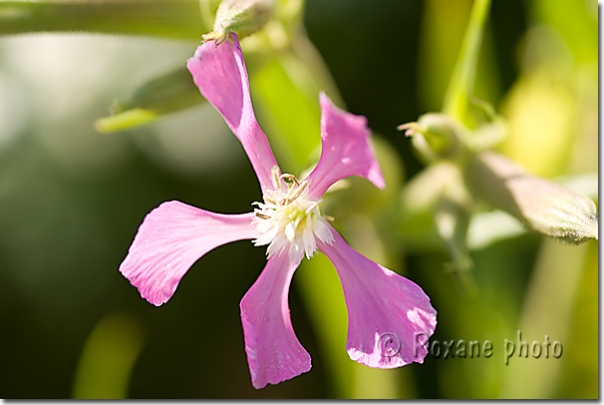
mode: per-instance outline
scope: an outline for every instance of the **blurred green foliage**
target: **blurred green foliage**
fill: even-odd
[[[432,355],[423,362],[394,370],[372,370],[349,360],[345,350],[346,314],[343,297],[335,273],[323,256],[304,262],[294,278],[290,298],[292,321],[300,340],[313,357],[313,371],[289,381],[257,391],[252,388],[244,352],[238,303],[264,266],[264,252],[243,241],[214,250],[193,266],[169,303],[157,309],[144,301],[117,270],[144,215],[165,200],[176,199],[217,212],[247,212],[260,195],[251,167],[237,141],[211,107],[194,98],[153,111],[167,115],[142,117],[152,123],[116,133],[100,134],[92,126],[117,96],[125,112],[145,96],[144,89],[167,72],[178,73],[209,26],[196,1],[181,0],[169,6],[140,0],[147,13],[131,13],[136,1],[112,2],[95,14],[75,2],[50,2],[49,25],[30,25],[25,1],[0,1],[1,34],[25,31],[87,31],[76,36],[53,33],[2,36],[0,40],[0,309],[2,319],[0,391],[5,398],[126,397],[135,398],[595,398],[598,394],[597,241],[569,247],[517,229],[497,237],[498,224],[486,211],[470,220],[470,256],[476,293],[471,296],[454,284],[448,255],[434,228],[434,193],[448,184],[436,165],[426,170],[396,126],[429,111],[440,111],[470,16],[471,0],[380,1],[336,0],[279,1],[281,10],[264,31],[243,41],[256,111],[284,170],[297,174],[317,160],[319,140],[318,91],[324,90],[342,107],[367,117],[388,187],[383,192],[359,179],[325,197],[325,207],[353,248],[417,282],[431,298],[440,320],[433,341],[492,341],[492,358],[448,358]],[[497,149],[536,175],[555,176],[597,173],[597,6],[595,1],[493,1],[478,60],[474,95],[492,104],[508,123],[508,136]],[[529,345],[547,335],[564,346],[562,358],[510,358],[506,367],[503,342],[515,340],[519,329]],[[55,7],[67,7],[80,17],[71,19]],[[122,382],[101,377],[122,370]]]

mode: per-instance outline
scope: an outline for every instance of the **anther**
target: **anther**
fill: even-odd
[[[260,213],[262,212],[256,211],[255,212],[255,216],[262,219],[266,220],[270,219],[270,216]]]
[[[287,174],[282,174],[280,178],[284,180],[287,184],[295,184],[296,187],[298,187],[301,185],[294,175],[286,173]]]

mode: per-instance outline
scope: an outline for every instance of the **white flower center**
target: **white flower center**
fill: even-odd
[[[272,178],[274,190],[264,190],[263,198],[264,202],[253,202],[257,207],[253,222],[258,232],[258,237],[254,242],[255,246],[269,245],[267,249],[268,258],[286,251],[292,262],[300,263],[305,253],[307,258],[311,257],[317,249],[316,238],[324,243],[332,245],[334,239],[325,217],[321,215],[319,208],[320,199],[316,201],[308,199],[308,180],[300,182],[291,174],[279,175],[279,168],[273,167]]]

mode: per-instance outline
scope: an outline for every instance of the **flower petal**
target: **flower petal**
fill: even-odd
[[[257,389],[263,388],[268,384],[277,384],[309,371],[311,367],[311,357],[299,342],[292,327],[289,311],[288,298],[289,287],[293,274],[299,263],[290,261],[287,254],[281,254],[271,258],[257,280],[248,291],[241,301],[240,306],[247,357],[253,386]]]
[[[425,344],[433,333],[436,326],[436,310],[431,306],[429,298],[418,285],[403,277],[366,258],[349,246],[332,226],[334,241],[332,246],[319,242],[319,249],[329,257],[338,272],[343,288],[349,315],[347,350],[350,357],[364,365],[376,368],[389,368],[400,367],[413,362],[422,363],[427,351]]]
[[[162,204],[147,215],[142,223],[125,259],[120,266],[120,272],[140,291],[141,296],[154,305],[158,306],[169,300],[174,293],[181,279],[191,266],[202,256],[216,247],[229,242],[245,239],[254,239],[256,231],[251,224],[254,214],[224,215],[210,212],[176,201],[170,201]]]
[[[266,136],[258,125],[251,102],[247,71],[241,49],[237,37],[233,33],[233,42],[228,40],[217,47],[214,42],[206,42],[198,47],[193,57],[188,60],[187,67],[201,93],[222,115],[230,128],[241,142],[253,166],[261,186],[273,189],[271,178],[271,170],[277,163]]]
[[[351,114],[337,108],[325,94],[321,92],[320,99],[322,113],[321,120],[322,154],[317,166],[309,176],[309,199],[319,199],[329,187],[338,180],[350,176],[358,176],[366,178],[380,188],[384,188],[385,184],[374,152],[369,140],[371,133],[366,124],[366,117]]]

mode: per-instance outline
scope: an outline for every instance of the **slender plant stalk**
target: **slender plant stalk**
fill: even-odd
[[[183,40],[199,41],[202,34],[209,31],[201,19],[198,0],[42,0],[36,1],[16,0],[0,1],[0,35],[36,32],[88,32],[108,34],[140,35]]]
[[[468,107],[468,101],[474,85],[475,73],[486,20],[488,16],[491,0],[475,0],[473,4],[468,27],[462,43],[460,53],[445,96],[443,108],[444,113],[464,123]]]

